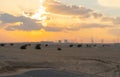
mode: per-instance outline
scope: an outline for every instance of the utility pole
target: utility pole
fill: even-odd
[[[101,43],[103,44],[104,43],[104,39],[101,39]]]
[[[94,44],[94,40],[92,36],[91,41],[91,43]]]

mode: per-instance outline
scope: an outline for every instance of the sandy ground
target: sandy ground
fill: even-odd
[[[119,67],[120,63],[120,46],[111,45],[109,46],[103,47],[100,45],[93,47],[88,47],[82,46],[84,47],[77,47],[75,44],[73,47],[69,47],[69,44],[63,45],[65,44],[57,45],[56,44],[48,45],[47,47],[44,45],[41,46],[42,49],[39,50],[35,49],[36,44],[33,44],[32,42],[31,46],[27,46],[27,49],[24,50],[20,49],[21,45],[24,45],[22,44],[15,44],[12,46],[8,44],[3,47],[0,46],[0,75],[7,73],[9,73],[17,71],[18,69],[33,68],[46,68],[50,69],[61,70],[78,73],[83,73],[93,75],[93,77],[120,77],[120,76],[116,76],[118,75],[120,71]],[[60,51],[57,50],[58,46],[59,47],[63,49]]]

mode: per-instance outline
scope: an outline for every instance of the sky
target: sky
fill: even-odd
[[[31,42],[48,41],[52,41],[63,40],[67,39],[71,42],[83,42],[87,43],[92,41],[90,40],[94,40],[94,42],[110,42],[108,43],[115,42],[119,42],[120,36],[120,0],[71,0],[0,0],[0,42]]]

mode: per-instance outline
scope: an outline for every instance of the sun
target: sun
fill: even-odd
[[[40,1],[40,6],[37,12],[31,16],[28,15],[23,12],[23,15],[26,17],[30,17],[32,19],[39,20],[43,21],[41,20],[46,20],[47,17],[44,15],[46,14],[45,7],[44,8],[43,4],[45,0],[40,0],[39,3]]]

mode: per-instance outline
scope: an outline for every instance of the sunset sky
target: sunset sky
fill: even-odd
[[[30,42],[49,41],[54,41],[67,39],[72,42],[91,42],[91,39],[94,39],[95,42],[101,42],[101,40],[104,40],[104,42],[116,42],[119,40],[120,36],[120,0],[0,0],[0,42]]]

